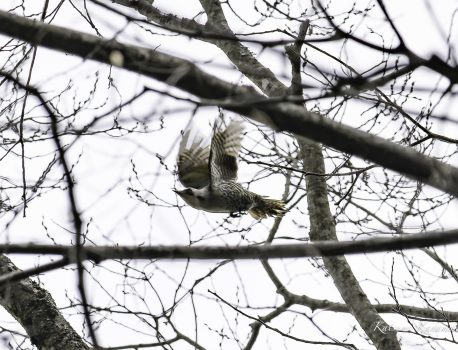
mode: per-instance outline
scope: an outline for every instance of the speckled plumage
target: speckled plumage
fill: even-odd
[[[242,185],[234,181],[222,181],[212,186],[212,190],[215,196],[221,196],[227,204],[227,208],[229,212],[240,212],[249,210],[253,204],[257,199],[258,195],[245,189]]]
[[[285,211],[283,201],[265,198],[244,188],[241,184],[237,183],[237,159],[243,136],[243,126],[241,121],[233,121],[223,130],[215,127],[210,147],[202,147],[203,138],[198,135],[188,148],[190,129],[183,135],[177,159],[179,181],[188,188],[181,191],[174,191],[189,205],[197,209],[219,213],[234,213],[247,211],[256,219],[261,219],[270,216],[282,216]],[[205,164],[207,171],[203,171]]]

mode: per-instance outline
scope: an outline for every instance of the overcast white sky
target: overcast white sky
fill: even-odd
[[[181,214],[173,205],[178,201],[171,189],[179,185],[172,173],[174,166],[180,132],[189,123],[193,106],[151,93],[119,112],[119,120],[126,125],[133,125],[132,117],[144,123],[148,130],[163,129],[157,132],[114,137],[103,135],[81,138],[70,149],[68,156],[76,165],[74,169],[78,204],[89,227],[88,239],[97,244],[185,244],[202,238],[201,244],[244,244],[264,241],[273,219],[254,224],[252,217],[244,217],[238,227],[251,230],[243,234],[229,232],[236,224],[223,223],[226,215],[200,213],[190,207],[184,207]],[[45,49],[39,47],[31,82],[49,95],[57,94],[70,84],[72,88],[58,101],[61,111],[71,112],[77,104],[91,98],[91,102],[78,115],[76,123],[82,125],[97,115],[118,105],[146,86],[187,96],[157,82],[123,70]],[[177,284],[188,267],[183,285],[188,286],[219,263],[194,261],[188,266],[183,261],[168,261],[155,264],[134,261],[132,265],[151,274],[151,283],[157,290],[142,284],[123,285],[124,266],[116,262],[104,262],[101,269],[93,270],[100,286],[88,279],[88,295],[91,302],[102,307],[112,304],[111,294],[136,310],[160,312],[158,294],[165,305],[171,305]],[[30,202],[25,218],[7,213],[0,216],[1,242],[24,242],[69,244],[72,239],[66,191],[53,190]],[[447,47],[431,16],[434,12],[445,34],[452,33],[452,44],[458,41],[458,29],[455,24],[450,31],[451,18],[456,15],[457,1],[432,2],[433,12],[425,6],[426,1],[387,1],[387,6],[409,45],[416,53],[446,57]],[[279,303],[275,288],[257,261],[242,261],[227,264],[197,290],[203,294],[209,288],[228,300],[252,307],[270,307]],[[152,47],[199,62],[202,68],[232,82],[248,84],[215,46],[179,36],[149,34],[130,23],[117,37],[119,41]],[[392,303],[389,293],[389,273],[393,260],[396,265],[395,280],[402,285],[408,272],[402,267],[402,258],[394,254],[372,254],[348,257],[350,264],[372,301]],[[341,301],[340,296],[330,280],[316,270],[316,263],[311,259],[272,261],[275,269],[292,291],[313,297]],[[104,346],[153,341],[151,328],[137,318],[124,317],[119,325],[107,320],[97,332],[100,343]],[[61,307],[69,306],[67,294],[72,298],[77,297],[75,273],[67,269],[44,274],[39,279]],[[208,301],[210,294],[195,299],[201,322],[207,324],[202,329],[201,337],[203,345],[218,344],[219,338],[211,329],[225,328],[226,322],[216,303]],[[52,157],[53,143],[46,141],[26,146],[27,155],[34,159],[27,162],[27,178],[34,181]],[[447,280],[438,280],[439,266],[432,266],[426,255],[412,252],[410,256],[421,266],[432,271],[422,274],[422,282],[429,290],[456,293],[456,287]],[[354,324],[352,317],[344,314],[322,312],[313,320],[342,340]],[[289,69],[281,47],[261,52],[256,45],[251,45],[261,61],[288,83]],[[89,3],[92,18],[104,37],[110,38],[122,25],[123,20]],[[95,34],[67,0],[52,23]],[[259,338],[257,349],[315,349],[265,330]],[[307,217],[295,211],[287,215],[281,227],[280,236],[303,237],[309,225]],[[154,5],[174,14],[191,17],[202,11],[198,1],[178,1],[156,0]],[[289,27],[296,29],[299,24],[270,19],[253,29],[246,26],[228,11],[230,26],[239,33]],[[278,199],[283,192],[284,178],[280,175],[252,183],[250,189]],[[308,337],[319,336],[319,332],[306,320],[287,314],[273,321],[272,326],[291,326],[299,335],[303,329]],[[194,331],[191,301],[187,298],[176,309],[175,323],[185,333],[191,335]],[[370,66],[376,57],[351,44],[345,54],[349,63],[362,70]],[[7,157],[1,161],[2,169],[0,175],[20,183],[20,159]],[[208,133],[210,124],[217,115],[216,108],[202,108],[194,116],[193,125]],[[258,19],[250,1],[237,0],[230,3],[251,24]],[[346,110],[343,122],[355,125],[361,121],[360,111],[368,107],[354,103]],[[444,228],[456,228],[456,214],[458,207],[455,200],[443,215],[441,223]],[[21,268],[48,261],[49,257],[29,257],[13,255],[12,260]],[[386,44],[394,41],[392,34],[375,17],[381,14],[374,11],[374,26]],[[263,137],[254,126],[247,123],[248,133],[243,145],[248,148]],[[240,180],[247,181],[260,170],[255,165],[240,164]],[[437,83],[437,77],[424,70],[418,74],[417,86],[427,86]],[[458,265],[456,247],[437,248],[453,267]],[[239,316],[237,328],[242,341],[248,333],[251,321]],[[42,7],[42,1],[25,1],[26,14],[38,13]],[[353,1],[333,1],[332,10],[337,13],[351,8]],[[457,127],[443,123],[435,127],[434,131],[456,135]],[[457,111],[457,98],[445,102],[437,112]],[[417,293],[398,295],[399,300],[406,303],[421,302]],[[333,64],[309,49],[309,58],[322,65]],[[164,206],[153,207],[140,202],[128,188],[136,189],[146,201]],[[350,227],[338,226],[340,239],[350,238]],[[81,333],[81,316],[71,316],[70,320],[77,331]],[[1,10],[10,9],[21,2],[4,0],[0,5]],[[455,311],[458,305],[453,294],[444,307]],[[2,311],[0,324],[14,323],[12,317]],[[13,190],[7,194],[13,202],[18,202],[21,192]],[[383,317],[394,324],[403,324],[400,317],[391,315]],[[323,49],[338,52],[341,47],[323,43]],[[411,348],[412,338],[403,335],[405,349]],[[159,163],[156,153],[164,157],[168,170]],[[26,106],[31,109],[37,103],[30,97]],[[419,222],[412,222],[412,231],[420,231]],[[49,178],[56,179],[61,175],[54,169]],[[367,33],[367,23],[362,23],[360,33]],[[129,331],[129,327],[144,331],[143,335]],[[350,341],[360,345],[360,340],[352,334]],[[380,133],[385,136],[394,130],[389,127]],[[442,144],[436,152],[445,152],[448,146]],[[311,314],[306,308],[296,307],[292,309]],[[43,112],[35,108],[32,115],[42,116]],[[0,65],[9,54],[0,53]],[[185,345],[175,344],[174,349],[190,348]],[[84,2],[74,1],[74,5],[81,9]],[[25,65],[21,78],[25,79],[28,70]],[[300,12],[304,2],[294,3]],[[109,125],[112,120],[108,118],[99,125]],[[141,181],[134,177],[133,163]],[[226,310],[228,318],[235,317],[235,313]],[[301,232],[293,221],[305,226]],[[126,289],[137,296],[122,294]],[[111,74],[115,88],[107,80]],[[14,131],[4,137],[15,138]],[[266,314],[267,310],[259,310],[259,315]],[[51,9],[58,1],[50,1]],[[0,36],[2,44],[8,39]],[[96,94],[91,97],[96,83]],[[419,101],[423,107],[428,101]],[[380,212],[383,217],[392,214]],[[3,86],[0,93],[7,94]],[[203,14],[199,21],[206,21]],[[281,141],[288,142],[286,135]]]

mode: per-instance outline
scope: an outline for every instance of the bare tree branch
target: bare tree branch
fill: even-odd
[[[0,288],[6,284],[18,281],[33,276],[46,272],[54,270],[65,266],[69,264],[68,258],[63,258],[56,261],[49,262],[36,267],[31,268],[27,270],[19,270],[0,276]]]
[[[323,257],[324,265],[333,279],[335,285],[350,311],[366,334],[373,342],[377,349],[400,349],[396,331],[384,334],[374,328],[374,324],[385,322],[370,301],[360,285],[345,257],[338,257]],[[307,200],[309,213],[310,229],[310,237],[312,241],[327,240],[337,241],[336,226],[330,208],[326,181],[325,177],[306,177]],[[300,26],[298,42],[289,46],[286,51],[291,62],[292,70],[292,79],[291,90],[294,95],[302,96],[302,82],[300,69],[301,58],[300,54],[302,45],[299,41],[305,37],[309,24],[307,20]],[[322,147],[314,142],[298,139],[300,147],[304,170],[317,173],[326,173]]]
[[[233,85],[204,72],[188,61],[153,50],[131,45],[124,45],[112,40],[106,40],[87,34],[60,27],[35,22],[1,11],[0,16],[0,32],[32,43],[106,63],[110,64],[110,54],[115,51],[124,55],[124,64],[123,68],[143,74],[168,83],[204,99],[203,103],[212,103],[262,122],[277,130],[288,131],[335,148],[343,152],[350,153],[373,162],[454,195],[458,196],[458,169],[421,154],[409,148],[401,146],[377,136],[343,125],[291,103],[286,103],[288,97],[267,99],[250,88]]]
[[[81,350],[89,348],[61,314],[54,302],[52,296],[35,282],[27,278],[21,281],[3,285],[0,289],[0,304],[7,309],[10,314],[14,316],[27,332],[32,343],[41,349],[56,349]],[[4,255],[0,255],[0,275],[10,275],[13,273],[18,273],[21,271]]]
[[[278,293],[287,301],[292,304],[299,304],[308,307],[313,311],[318,310],[337,312],[350,312],[349,306],[344,303],[334,302],[329,300],[312,298],[306,295],[300,295],[290,292],[279,279],[276,275],[269,263],[263,265],[276,288]],[[440,311],[428,308],[397,304],[375,304],[374,302],[373,307],[380,313],[400,313],[404,315],[409,315],[424,320],[436,322],[437,321],[458,322],[458,312],[442,310]]]
[[[441,232],[431,232],[412,234],[403,234],[397,237],[380,237],[351,241],[317,241],[313,243],[293,244],[285,244],[250,246],[117,246],[83,246],[81,252],[83,258],[97,262],[108,259],[218,259],[260,259],[332,256],[402,250],[458,243],[458,229]],[[74,246],[58,245],[10,244],[0,244],[0,253],[37,254],[46,254],[67,256],[72,264],[75,260]]]

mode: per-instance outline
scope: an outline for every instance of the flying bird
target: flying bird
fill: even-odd
[[[285,212],[285,203],[281,200],[270,199],[245,189],[237,180],[237,173],[238,169],[237,160],[241,145],[244,127],[241,121],[232,120],[228,126],[224,129],[215,125],[210,145],[203,146],[204,138],[198,134],[194,136],[190,145],[188,145],[191,133],[190,128],[183,134],[177,158],[178,176],[180,182],[186,188],[182,190],[174,190],[187,204],[196,209],[216,213],[229,213],[233,216],[246,211],[257,220],[263,219],[269,216],[283,216]]]

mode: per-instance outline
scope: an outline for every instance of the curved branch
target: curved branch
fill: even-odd
[[[124,57],[124,68],[159,80],[188,92],[203,99],[212,99],[206,103],[215,104],[263,123],[277,130],[288,131],[297,135],[322,143],[346,153],[353,154],[454,195],[458,197],[458,169],[417,152],[379,137],[341,124],[316,113],[310,112],[301,107],[287,101],[288,97],[268,99],[257,93],[253,88],[234,85],[202,71],[189,61],[142,47],[118,43],[113,40],[104,40],[95,36],[56,26],[39,23],[0,11],[0,33],[56,50],[74,54],[86,58],[110,64],[110,57],[113,52],[121,53]]]
[[[308,307],[313,311],[317,310],[337,312],[350,312],[348,304],[335,302],[329,300],[312,298],[306,295],[301,295],[290,292],[280,280],[271,267],[266,261],[263,261],[263,265],[269,277],[274,284],[279,294],[292,305],[298,304]],[[425,308],[401,304],[372,304],[376,311],[380,313],[398,313],[409,316],[420,318],[424,321],[439,322],[458,322],[458,312],[445,310],[439,311],[429,308]]]

